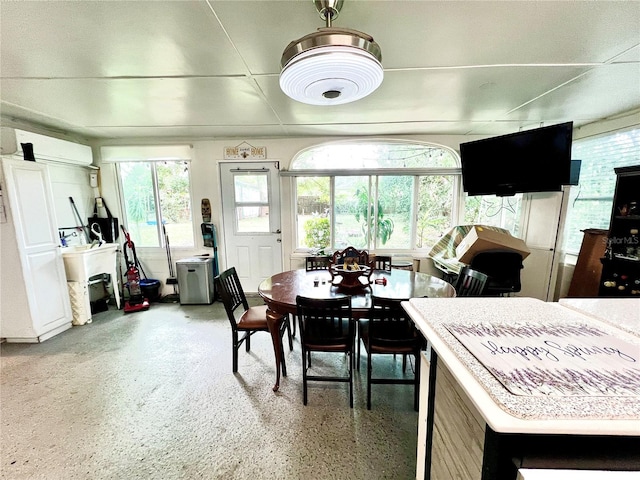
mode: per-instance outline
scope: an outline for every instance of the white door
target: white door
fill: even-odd
[[[264,279],[282,271],[282,259],[280,213],[280,194],[278,170],[276,162],[244,162],[240,163],[220,163],[225,248],[227,268],[235,267],[245,292],[257,292],[258,286]]]
[[[7,337],[36,338],[71,322],[71,312],[64,265],[60,248],[49,173],[46,165],[26,161],[5,159],[3,163],[10,210],[15,230],[16,241],[24,278],[27,300],[32,315],[29,323],[27,315],[11,315],[17,318],[3,319],[3,336]]]

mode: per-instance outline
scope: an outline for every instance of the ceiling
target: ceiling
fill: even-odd
[[[494,135],[572,120],[578,126],[640,108],[640,1],[402,1],[347,0],[333,26],[356,29],[371,34],[382,50],[384,82],[372,95],[356,102],[337,106],[309,106],[290,99],[281,92],[278,81],[281,55],[288,43],[325,25],[310,0],[268,1],[12,1],[0,0],[0,104],[3,122],[26,122],[91,138],[176,137],[180,138],[448,134]]]

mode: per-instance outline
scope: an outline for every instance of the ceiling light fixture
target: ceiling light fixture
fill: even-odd
[[[381,49],[369,34],[350,29],[336,28],[331,26],[332,20],[338,17],[344,0],[313,0],[320,15],[326,22],[326,27],[291,42],[284,50],[281,61],[280,87],[284,93],[293,99],[303,103],[314,105],[335,105],[353,102],[369,95],[379,87],[383,79],[383,68],[381,62]]]

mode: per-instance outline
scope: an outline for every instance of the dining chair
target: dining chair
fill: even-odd
[[[244,341],[246,352],[250,352],[250,343],[251,337],[254,333],[262,331],[268,332],[267,317],[267,305],[249,306],[235,268],[231,267],[214,278],[216,288],[224,305],[232,330],[233,373],[238,372],[238,350]],[[288,336],[290,350],[294,349],[293,344],[289,319],[284,317],[280,327],[280,334],[283,338],[286,330]],[[284,349],[282,349],[282,374],[286,377],[286,365],[284,355]]]
[[[351,300],[349,296],[326,299],[311,298],[298,295],[296,299],[302,354],[303,384],[303,404],[307,405],[309,381],[324,382],[349,382],[349,404],[353,409],[353,356],[355,336],[355,322],[352,315]],[[307,357],[310,352],[326,352],[346,354],[348,358],[348,375],[309,375]]]
[[[374,270],[390,271],[392,267],[391,266],[392,261],[391,256],[382,256],[376,255],[373,260]]]
[[[307,256],[305,259],[305,269],[308,273],[310,271],[329,270],[330,265],[329,257],[325,256]],[[297,323],[296,316],[292,314],[292,320],[291,324],[292,332],[292,336],[295,337],[296,335]]]
[[[470,267],[489,276],[485,287],[484,294],[488,296],[498,296],[507,295],[521,291],[521,270],[523,269],[522,254],[511,251],[486,251],[477,253],[471,260]]]
[[[329,257],[325,256],[307,256],[305,260],[305,265],[306,271],[325,270],[329,270]]]
[[[461,270],[458,276],[455,287],[456,292],[456,296],[460,297],[469,296],[482,296],[489,276],[481,272],[474,270],[468,266],[464,266]]]
[[[367,353],[367,409],[371,410],[371,388],[373,384],[405,384],[414,385],[414,409],[418,412],[419,402],[420,361],[420,353],[426,343],[423,337],[401,305],[400,300],[393,300],[372,296],[372,305],[365,321],[359,323],[360,335]],[[394,355],[396,354],[415,356],[415,366],[413,378],[373,377],[373,355]],[[403,364],[403,375],[405,370]]]

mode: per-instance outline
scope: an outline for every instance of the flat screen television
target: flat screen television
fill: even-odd
[[[463,186],[464,191],[469,195],[491,195],[506,196],[518,193],[560,191],[563,185],[570,185],[571,169],[571,153],[573,122],[559,124],[460,144]]]

